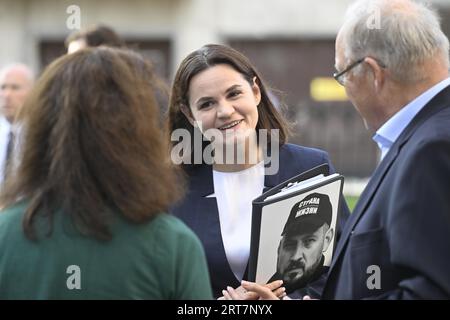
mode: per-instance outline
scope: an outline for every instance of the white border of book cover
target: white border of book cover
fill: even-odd
[[[338,208],[340,204],[341,180],[337,180],[327,184],[284,200],[265,205],[262,209],[261,216],[260,230],[256,271],[256,283],[267,283],[270,278],[275,274],[277,268],[278,246],[282,237],[281,235],[292,207],[299,201],[311,193],[323,193],[329,196],[332,207],[332,219],[331,226],[334,231],[333,238],[328,248],[324,253],[325,259],[324,266],[330,266],[336,240],[336,227]]]

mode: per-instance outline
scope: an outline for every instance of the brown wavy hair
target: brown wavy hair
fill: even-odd
[[[268,141],[271,142],[270,129],[279,129],[279,144],[286,144],[290,129],[288,124],[283,116],[277,109],[269,97],[268,90],[263,80],[248,58],[238,51],[228,46],[213,44],[208,44],[189,54],[181,63],[176,73],[171,91],[169,104],[168,115],[169,129],[172,133],[175,129],[187,129],[193,138],[195,129],[190,123],[181,110],[182,106],[189,107],[189,88],[190,82],[194,76],[207,69],[220,64],[225,64],[230,66],[244,77],[252,87],[253,83],[253,78],[256,77],[256,82],[260,89],[261,95],[261,100],[258,109],[258,121],[256,126],[256,130],[263,129],[268,129]]]
[[[159,81],[155,76],[151,64],[136,53],[124,49],[110,48],[96,48],[83,50],[59,58],[48,67],[36,84],[21,112],[18,119],[22,129],[23,138],[17,169],[7,181],[0,198],[3,206],[9,206],[24,198],[28,204],[23,222],[24,231],[28,238],[36,239],[33,221],[41,211],[51,222],[55,211],[61,209],[64,214],[69,214],[78,230],[84,234],[103,240],[108,240],[112,238],[108,222],[114,210],[131,222],[142,223],[165,210],[183,194],[179,176],[168,155],[169,146],[167,128],[162,128],[159,119],[159,107],[156,102],[154,93],[158,88]]]

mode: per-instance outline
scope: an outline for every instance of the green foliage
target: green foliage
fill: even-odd
[[[352,212],[359,198],[358,196],[345,196],[345,199],[350,210]]]

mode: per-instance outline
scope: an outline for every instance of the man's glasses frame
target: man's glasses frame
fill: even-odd
[[[346,73],[348,72],[361,63],[367,58],[365,57],[362,58],[357,60],[353,63],[348,66],[343,70],[339,72],[337,72],[333,74],[333,78],[340,84],[343,86],[344,86],[344,82],[342,76]]]

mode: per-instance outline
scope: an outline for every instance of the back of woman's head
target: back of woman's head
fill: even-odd
[[[33,218],[42,210],[48,214],[59,208],[70,215],[78,228],[84,233],[103,239],[111,238],[107,220],[110,210],[116,210],[130,221],[139,222],[146,221],[159,212],[166,210],[180,195],[177,176],[168,156],[167,130],[159,124],[159,108],[156,102],[154,92],[157,88],[158,82],[149,63],[135,53],[121,49],[99,48],[84,50],[62,57],[49,66],[38,81],[19,117],[23,138],[17,171],[6,184],[2,197],[3,203],[9,205],[20,199],[30,200],[24,221],[25,233],[33,238]]]

